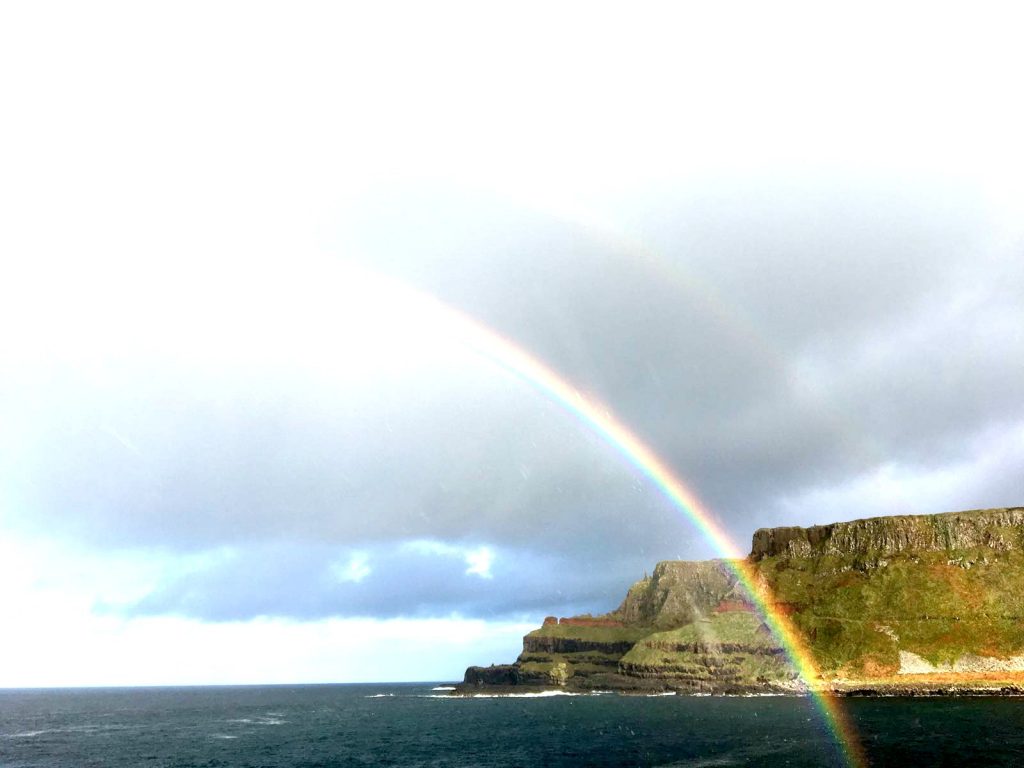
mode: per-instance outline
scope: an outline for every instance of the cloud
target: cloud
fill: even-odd
[[[803,525],[826,522],[822,515],[841,520],[892,514],[914,514],[923,508],[934,511],[957,511],[976,507],[1017,506],[1021,504],[1021,476],[1024,469],[1024,421],[988,429],[964,438],[962,452],[946,463],[933,460],[919,463],[889,461],[842,483],[802,488],[795,496],[778,499],[776,513]]]
[[[286,18],[239,6],[205,11],[202,25],[186,10],[138,25],[118,10],[71,10],[61,30],[36,13],[0,28],[3,56],[27,76],[11,86],[1,196],[9,221],[0,234],[0,528],[9,541],[46,537],[100,562],[159,552],[159,567],[132,570],[123,590],[98,589],[93,601],[112,613],[245,621],[257,616],[501,616],[607,607],[655,559],[714,555],[692,526],[607,444],[531,386],[454,342],[421,306],[350,269],[353,263],[411,285],[485,323],[605,402],[691,486],[742,547],[756,526],[1020,502],[1012,435],[1024,418],[1024,248],[1020,100],[1014,100],[1018,24],[933,12],[924,37],[913,14],[849,19],[754,11],[748,33],[712,7],[661,20],[641,14],[553,12],[542,26],[514,13],[491,25],[488,10],[412,11],[403,32],[386,12],[308,11]],[[854,30],[847,36],[806,34],[807,25]],[[465,33],[475,26],[513,30],[505,38]]]
[[[97,604],[101,613],[128,616],[175,615],[213,621],[242,621],[257,617],[283,617],[306,621],[336,616],[378,618],[468,617],[518,621],[529,615],[557,612],[566,615],[583,612],[605,612],[615,608],[627,585],[638,578],[633,557],[605,558],[600,576],[596,576],[570,555],[562,557],[535,551],[469,543],[459,546],[433,541],[416,540],[396,543],[383,543],[367,551],[339,553],[335,548],[319,545],[274,543],[238,548],[225,555],[208,557],[198,568],[194,557],[188,567],[177,569],[171,557],[156,583],[140,598]]]
[[[185,566],[163,553],[105,553],[97,558],[48,542],[9,541],[0,541],[0,577],[4,585],[4,611],[9,624],[21,629],[4,633],[0,646],[5,657],[21,659],[0,669],[0,687],[241,684],[459,680],[467,664],[503,661],[515,656],[531,623],[455,618],[374,620],[368,619],[333,619],[297,621],[284,617],[215,622],[172,616],[132,616],[109,608],[97,611],[93,601],[98,593],[123,606],[172,573],[182,574]],[[224,553],[211,553],[197,568],[224,567],[227,560]]]
[[[331,567],[331,571],[339,582],[353,582],[358,583],[363,581],[373,571],[369,565],[369,558],[367,554],[362,552],[351,555],[345,564],[334,563]]]
[[[482,578],[492,579],[491,565],[495,557],[494,553],[489,547],[467,548],[432,540],[417,540],[404,543],[399,551],[420,555],[431,555],[443,557],[455,557],[464,561],[467,567],[465,574],[474,574]]]
[[[996,221],[985,197],[969,187],[922,177],[895,187],[853,176],[846,178],[718,178],[706,189],[699,179],[662,188],[629,210],[607,209],[606,226],[595,231],[584,223],[525,213],[501,230],[496,209],[491,209],[486,243],[460,241],[458,198],[412,193],[410,204],[430,224],[432,237],[418,237],[414,220],[398,241],[375,235],[386,230],[387,210],[367,215],[359,244],[378,264],[469,311],[524,344],[610,404],[729,517],[763,506],[760,494],[830,474],[835,478],[906,451],[930,451],[990,422],[1019,418],[1020,333],[1024,276],[1019,255],[1024,244],[1019,225]],[[423,239],[437,251],[412,247]],[[616,220],[628,235],[615,236]]]
[[[494,554],[490,548],[486,547],[481,547],[466,553],[465,559],[468,566],[465,572],[467,575],[472,574],[476,575],[484,579],[493,579],[493,574],[491,570],[494,558]]]
[[[290,277],[251,269],[248,294],[233,294],[231,270],[211,269],[193,323],[169,322],[167,304],[137,305],[132,324],[86,315],[67,339],[50,327],[35,345],[9,346],[0,410],[7,428],[0,438],[4,525],[21,536],[43,533],[101,552],[160,549],[185,563],[212,551],[232,553],[206,567],[163,576],[130,611],[238,621],[255,616],[498,616],[610,609],[638,573],[658,559],[715,555],[681,513],[585,426],[529,386],[440,334],[428,314],[319,257],[301,260]],[[1018,382],[1024,379],[1024,278],[1014,237],[993,240],[983,203],[959,188],[883,197],[862,186],[830,194],[808,182],[782,195],[763,179],[750,189],[666,193],[684,227],[655,212],[631,222],[656,248],[629,244],[494,199],[410,193],[400,223],[384,205],[363,211],[358,237],[364,265],[422,289],[485,322],[606,402],[696,490],[742,546],[757,526],[885,513],[1016,503],[1014,484],[983,470],[992,435],[1024,420]],[[893,467],[913,467],[914,476],[937,477],[956,465],[971,493],[913,494],[897,503],[876,479]],[[101,281],[91,281],[92,302],[113,300]],[[160,354],[144,354],[146,339],[159,339]],[[478,226],[468,237],[460,213]],[[820,489],[860,488],[830,496]]]

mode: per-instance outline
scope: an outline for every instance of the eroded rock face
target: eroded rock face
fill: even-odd
[[[633,646],[633,642],[627,640],[603,639],[597,638],[593,639],[531,634],[524,637],[523,650],[525,654],[572,654],[592,652],[624,655]]]
[[[723,560],[705,561],[664,561],[657,564],[651,576],[634,584],[618,609],[611,614],[626,624],[640,624],[661,627],[679,626],[711,613],[724,601],[741,601],[746,597],[737,586],[737,577]]]
[[[757,530],[753,537],[751,557],[756,560],[781,556],[808,557],[825,555],[882,557],[913,552],[940,552],[986,548],[997,552],[1024,548],[1024,509],[1017,507],[926,515],[883,517],[808,527],[780,527]]]
[[[519,671],[517,666],[513,664],[504,664],[502,665],[492,665],[488,667],[472,666],[467,669],[464,676],[464,684],[475,687],[492,686],[507,686],[516,685],[521,682]]]

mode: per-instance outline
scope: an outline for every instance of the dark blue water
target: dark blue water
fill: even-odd
[[[613,695],[537,698],[448,698],[424,684],[374,685],[28,691],[0,691],[0,767],[9,768],[35,766],[142,766],[187,768],[225,766],[614,766],[843,765],[808,700],[799,698],[631,697]],[[854,699],[846,701],[873,765],[1024,765],[1024,699]]]

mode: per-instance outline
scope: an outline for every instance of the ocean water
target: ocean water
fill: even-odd
[[[186,768],[240,766],[711,766],[752,765],[827,766],[844,764],[808,699],[784,697],[635,697],[614,695],[453,698],[424,684],[126,689],[0,690],[0,765],[4,768],[113,766]],[[874,765],[1024,765],[1024,698],[969,698],[961,699],[850,699],[845,702]]]

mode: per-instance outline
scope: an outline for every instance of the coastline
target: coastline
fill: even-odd
[[[632,681],[626,685],[499,685],[458,683],[447,694],[460,697],[489,696],[574,695],[605,694],[645,697],[673,695],[692,697],[715,696],[730,697],[783,696],[799,697],[815,694],[845,698],[872,697],[881,698],[1024,697],[1024,673],[986,673],[978,674],[946,673],[932,674],[902,675],[898,678],[835,679],[810,686],[800,684],[784,685],[681,687],[654,681]]]
[[[1024,696],[1024,673],[979,673],[975,674],[951,673],[912,674],[883,678],[833,680],[822,686],[823,692],[843,697],[957,697]]]

